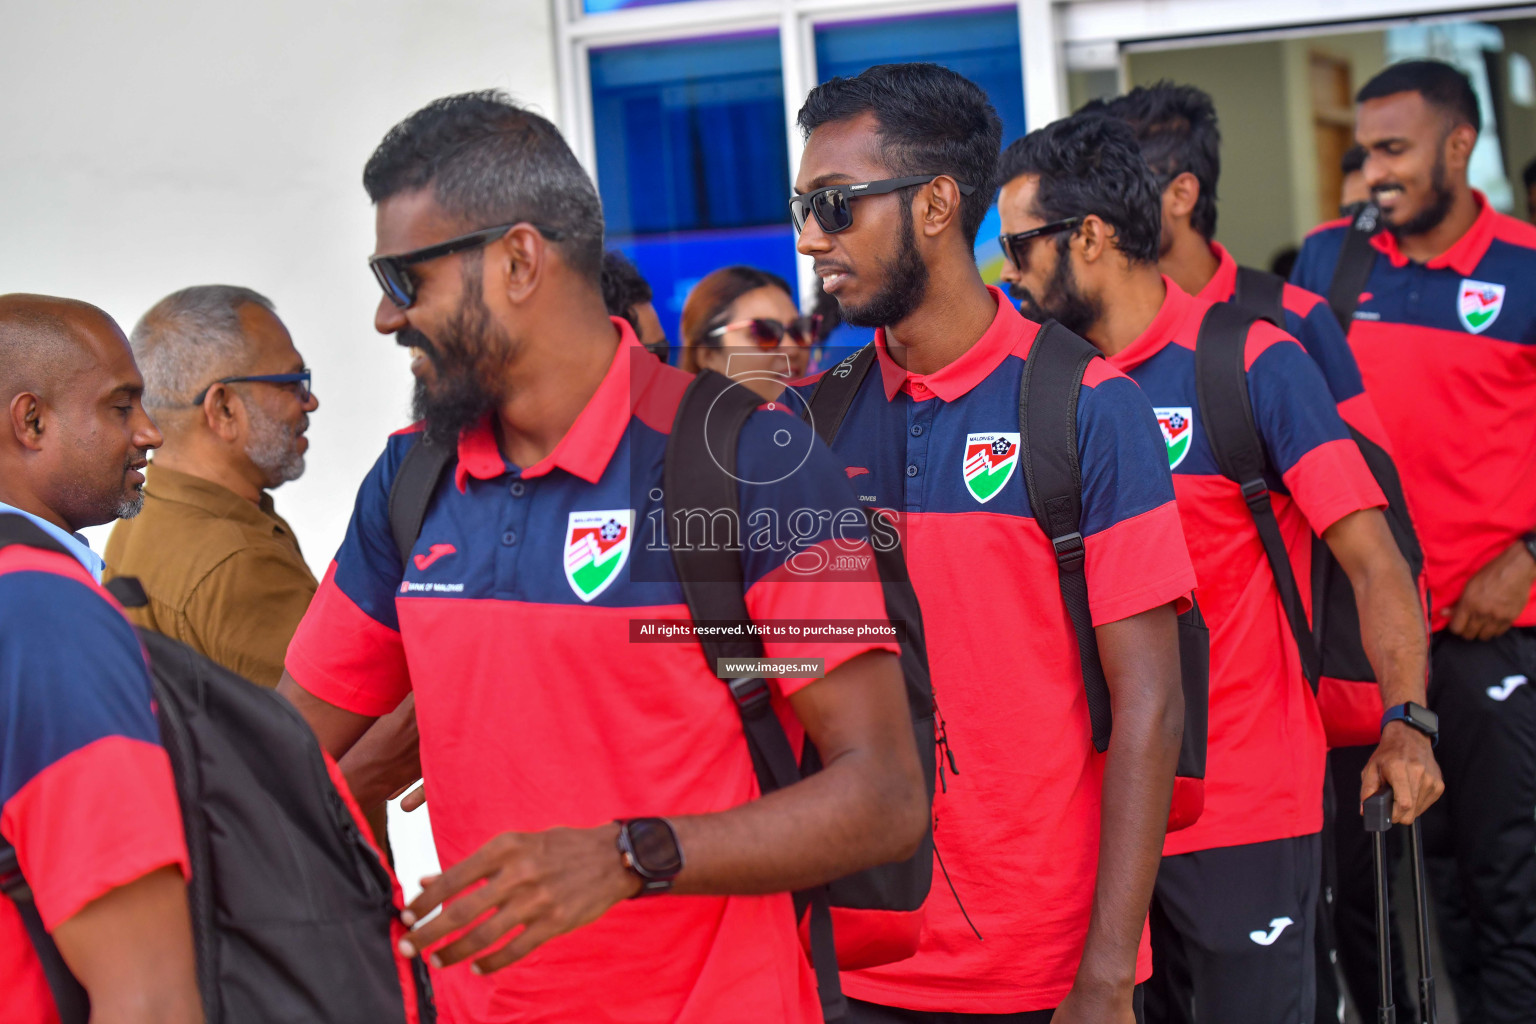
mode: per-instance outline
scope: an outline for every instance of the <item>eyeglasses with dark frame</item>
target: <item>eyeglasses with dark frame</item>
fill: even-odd
[[[790,197],[789,204],[793,224],[797,235],[803,231],[805,223],[813,214],[823,232],[830,234],[841,232],[852,226],[853,220],[849,200],[875,195],[886,194],[903,188],[931,183],[944,175],[938,173],[857,183],[830,185]],[[975,186],[956,182],[963,197],[975,193]]]
[[[455,253],[482,247],[504,236],[519,224],[528,223],[551,241],[563,241],[563,234],[557,230],[528,221],[520,221],[482,229],[429,246],[403,253],[370,257],[369,266],[385,294],[401,309],[409,308],[416,300],[416,281],[407,269],[408,267]]]
[[[799,347],[809,347],[818,341],[823,317],[819,314],[799,316],[787,323],[771,318],[753,318],[734,321],[710,330],[705,337],[710,340],[720,339],[732,330],[746,329],[755,346],[765,352],[776,349],[786,335]]]
[[[200,391],[189,406],[201,406],[213,385],[248,382],[266,383],[280,386],[297,385],[296,393],[301,403],[307,403],[312,396],[311,382],[313,373],[308,367],[300,371],[288,373],[253,375],[236,375],[218,379]]]
[[[1025,244],[1035,238],[1057,234],[1073,229],[1085,219],[1081,216],[1068,218],[1047,224],[1037,228],[1022,232],[1002,234],[997,238],[1005,256],[1015,269],[1024,270],[1027,264]]]

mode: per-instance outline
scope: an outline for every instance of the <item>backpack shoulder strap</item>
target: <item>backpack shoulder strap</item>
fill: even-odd
[[[1327,299],[1333,313],[1347,335],[1361,294],[1365,288],[1375,263],[1376,252],[1370,240],[1380,227],[1380,211],[1374,202],[1366,202],[1358,212],[1346,233],[1329,287]]]
[[[69,555],[68,550],[34,522],[22,515],[10,513],[0,514],[0,548],[12,545],[19,545]]]
[[[1077,405],[1084,374],[1091,360],[1100,356],[1095,347],[1051,319],[1042,324],[1026,359],[1020,388],[1019,415],[1023,467],[1031,510],[1055,550],[1060,591],[1077,639],[1095,750],[1106,751],[1112,724],[1109,690],[1100,659],[1090,612],[1084,562],[1085,546],[1081,535],[1082,489],[1078,447]]]
[[[443,473],[456,455],[453,444],[432,441],[428,434],[424,434],[406,453],[391,485],[388,503],[388,511],[391,533],[402,564],[406,565],[422,527],[430,502]]]
[[[1215,303],[1203,318],[1197,338],[1195,362],[1197,402],[1206,440],[1223,475],[1238,484],[1254,522],[1298,648],[1304,674],[1315,693],[1318,685],[1319,657],[1298,584],[1273,509],[1265,473],[1269,464],[1249,399],[1245,354],[1249,329],[1257,318],[1250,312],[1230,303]]]
[[[716,545],[707,533],[701,546],[693,546],[683,527],[690,511],[704,511],[709,522],[719,511],[727,511],[739,534],[740,512],[739,481],[735,473],[741,428],[762,402],[752,391],[717,373],[705,369],[697,374],[684,393],[668,437],[664,459],[664,519],[672,559],[693,622],[725,621],[746,622],[751,618],[744,599],[744,576],[737,544]],[[800,767],[782,726],[771,708],[771,692],[765,677],[724,679],[739,713],[762,794],[799,782]],[[840,988],[827,889],[823,887],[795,894],[796,913],[809,908],[812,955],[824,1016],[831,1021],[845,1015],[847,1005]],[[758,636],[711,636],[698,638],[712,674],[721,658],[762,658],[764,649]]]
[[[1284,330],[1285,324],[1284,292],[1285,280],[1275,274],[1244,266],[1238,266],[1236,277],[1236,288],[1231,302],[1246,309],[1257,317],[1265,320]]]
[[[806,417],[824,443],[830,446],[847,414],[863,380],[876,359],[874,344],[871,342],[846,358],[822,375],[813,389],[807,403]]]

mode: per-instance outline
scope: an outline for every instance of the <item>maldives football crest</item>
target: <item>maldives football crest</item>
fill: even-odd
[[[995,496],[1012,476],[1019,460],[1019,433],[974,433],[967,436],[962,473],[966,486],[978,502],[985,503]]]
[[[564,554],[565,574],[574,592],[585,602],[590,602],[608,588],[617,577],[627,558],[631,546],[633,511],[628,510],[570,512]]]
[[[1464,279],[1459,288],[1458,315],[1463,325],[1471,333],[1481,333],[1491,325],[1500,313],[1506,292],[1505,285]]]
[[[1153,409],[1166,444],[1170,470],[1176,468],[1185,458],[1190,450],[1192,438],[1192,407],[1168,407]]]

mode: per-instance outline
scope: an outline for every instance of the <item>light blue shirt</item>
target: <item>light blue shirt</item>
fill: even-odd
[[[0,502],[0,514],[9,513],[18,514],[30,520],[63,545],[91,574],[99,583],[105,566],[104,560],[91,549],[87,540],[81,534],[71,533],[40,517],[24,510]]]

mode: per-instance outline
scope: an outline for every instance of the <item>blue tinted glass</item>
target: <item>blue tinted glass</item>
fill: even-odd
[[[1017,6],[968,12],[918,16],[818,27],[816,34],[817,75],[823,82],[835,76],[852,76],[875,64],[928,60],[949,67],[984,88],[1002,121],[1004,145],[1026,133],[1019,20]],[[996,284],[1004,261],[996,240],[1000,224],[994,207],[978,233],[977,260],[985,280]]]
[[[788,219],[789,171],[779,43],[776,32],[592,51],[590,57],[598,184],[604,205],[610,245],[625,250],[651,284],[658,313],[674,345],[683,299],[700,276],[721,266],[742,262],[794,279],[794,242]]]

